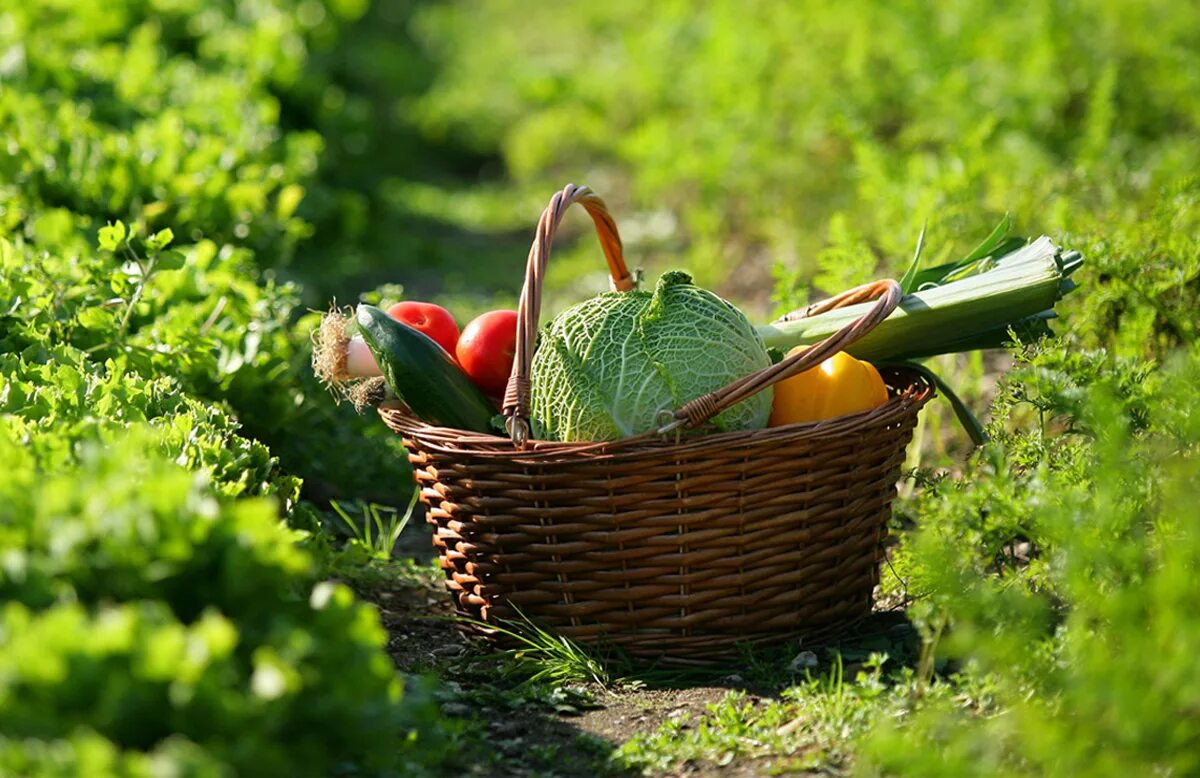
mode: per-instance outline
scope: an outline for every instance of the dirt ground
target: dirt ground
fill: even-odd
[[[423,580],[378,587],[361,593],[376,603],[390,636],[389,650],[400,670],[414,674],[435,672],[451,697],[442,703],[443,714],[465,720],[479,753],[466,774],[493,776],[635,775],[612,766],[607,755],[637,734],[655,732],[665,720],[686,716],[694,721],[705,713],[707,705],[721,701],[732,689],[744,692],[750,702],[777,694],[783,686],[772,686],[734,667],[728,675],[694,685],[677,684],[673,687],[581,685],[581,694],[561,700],[528,699],[511,683],[506,683],[495,666],[479,666],[478,659],[488,655],[488,647],[476,638],[463,637],[454,625],[451,601],[440,581]],[[661,776],[755,776],[763,773],[753,762],[724,765],[687,763]],[[427,527],[422,524],[406,529],[399,550],[421,560],[432,560]],[[895,632],[908,626],[901,613],[879,613],[869,629]]]

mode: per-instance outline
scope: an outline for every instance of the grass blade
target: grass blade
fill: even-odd
[[[551,680],[558,683],[577,682],[594,682],[606,688],[613,683],[611,674],[602,658],[587,651],[566,636],[556,635],[539,626],[514,606],[520,620],[506,620],[499,623],[489,623],[465,617],[457,617],[458,621],[501,633],[523,646],[498,653],[516,660],[528,660],[538,668],[528,679],[532,684],[543,680]]]
[[[363,536],[363,528],[351,518],[345,509],[336,501],[331,501],[330,504],[335,513],[346,525],[353,539],[359,542],[365,543]]]

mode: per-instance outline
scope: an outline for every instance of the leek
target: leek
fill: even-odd
[[[1050,238],[1043,236],[1012,251],[1015,240],[994,241],[1004,255],[979,257],[977,251],[957,262],[915,274],[919,288],[903,296],[897,309],[879,326],[847,349],[855,357],[878,363],[918,359],[946,353],[1000,347],[1011,341],[1010,329],[1023,339],[1049,333],[1047,321],[1054,316],[1054,304],[1075,286],[1068,276],[1082,264],[1078,252],[1063,252]],[[867,312],[874,303],[863,303],[792,321],[778,321],[756,328],[767,347],[786,351],[798,345],[811,345],[831,335]]]

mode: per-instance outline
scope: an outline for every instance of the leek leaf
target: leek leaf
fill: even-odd
[[[914,291],[916,278],[919,267],[920,260],[927,228],[927,221],[923,226],[919,235],[913,258],[907,270],[901,280],[900,284],[903,295]]]
[[[943,381],[937,374],[924,365],[911,361],[889,362],[888,366],[902,367],[919,373],[934,383],[938,391],[950,404],[957,419],[975,445],[980,446],[987,442],[988,436],[982,424],[974,414],[948,384]]]

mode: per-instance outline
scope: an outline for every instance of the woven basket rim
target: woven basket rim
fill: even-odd
[[[937,392],[930,380],[917,371],[902,367],[885,367],[881,372],[892,391],[884,404],[876,408],[831,419],[754,429],[665,438],[653,432],[612,441],[590,442],[572,442],[529,440],[524,450],[516,449],[509,437],[431,425],[415,417],[401,406],[382,406],[377,410],[386,425],[397,433],[419,438],[423,446],[441,451],[535,461],[550,458],[601,458],[614,455],[633,455],[662,456],[665,452],[686,453],[736,445],[751,440],[774,439],[781,443],[832,438],[864,433],[896,423],[909,414],[917,412]]]

